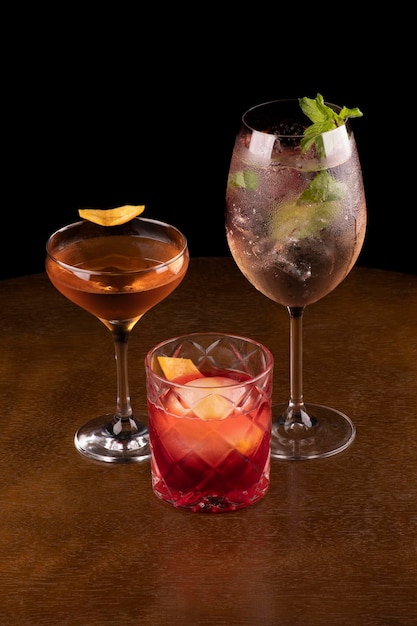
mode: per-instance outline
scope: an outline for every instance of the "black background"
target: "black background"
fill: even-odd
[[[103,208],[128,204],[146,204],[145,216],[170,221],[186,234],[192,256],[229,255],[224,233],[224,197],[229,159],[242,113],[249,107],[268,99],[308,96],[314,98],[319,91],[330,102],[362,109],[363,117],[352,121],[362,165],[368,209],[368,233],[358,264],[397,271],[417,272],[413,218],[416,213],[410,154],[413,148],[406,87],[399,71],[409,60],[408,40],[403,33],[403,15],[380,16],[379,28],[372,33],[360,14],[333,13],[324,25],[322,15],[307,15],[294,5],[282,16],[282,6],[258,3],[255,11],[244,15],[241,8],[230,6],[226,17],[221,8],[154,7],[154,15],[137,7],[131,13],[109,6],[108,11],[87,15],[85,11],[50,9],[44,14],[27,12],[15,21],[3,84],[5,111],[3,115],[3,202],[1,278],[43,271],[45,242],[52,230],[78,218],[77,208],[94,206]],[[389,43],[399,37],[395,49]]]

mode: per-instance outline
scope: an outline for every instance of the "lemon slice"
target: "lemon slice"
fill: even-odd
[[[111,209],[79,209],[78,212],[80,217],[87,220],[102,226],[114,226],[123,224],[131,220],[141,214],[145,210],[145,205],[125,205],[123,206]]]

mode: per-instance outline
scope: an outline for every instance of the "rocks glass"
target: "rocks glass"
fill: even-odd
[[[155,347],[148,353],[145,360],[151,453],[152,487],[159,498],[175,506],[197,512],[220,512],[231,511],[252,505],[265,495],[269,486],[270,460],[271,410],[273,357],[266,347],[249,338],[219,333],[209,332],[190,334],[166,340]],[[168,379],[160,367],[164,358],[173,367]]]

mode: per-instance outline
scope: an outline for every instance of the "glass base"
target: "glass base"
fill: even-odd
[[[92,419],[78,429],[74,438],[74,444],[78,451],[85,456],[96,460],[115,463],[138,462],[149,460],[151,455],[149,441],[148,428],[138,420],[130,419],[133,429],[116,431],[120,422],[114,423],[114,414],[109,414]]]
[[[273,405],[272,409],[273,415],[271,441],[271,457],[275,459],[302,460],[327,457],[338,453],[344,450],[354,441],[356,429],[349,417],[337,410],[326,406],[311,404],[306,406],[307,413],[311,420],[311,425],[307,426],[303,423],[292,422],[286,423],[284,414],[289,405]]]

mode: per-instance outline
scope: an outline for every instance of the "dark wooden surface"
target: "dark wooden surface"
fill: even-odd
[[[240,512],[206,516],[179,511],[159,501],[152,493],[149,464],[116,465],[91,462],[77,454],[72,441],[76,428],[88,418],[114,407],[115,369],[110,333],[94,318],[68,302],[51,286],[44,273],[0,282],[0,408],[0,625],[125,626],[129,625],[258,626],[412,626],[417,622],[417,276],[356,267],[341,286],[305,312],[305,400],[332,405],[350,415],[357,426],[357,439],[346,452],[324,460],[272,462],[270,491],[261,502]],[[229,258],[192,258],[187,277],[174,294],[145,315],[133,331],[129,349],[131,393],[137,413],[145,410],[143,361],[147,350],[159,341],[182,332],[212,330],[243,334],[264,342],[275,356],[274,400],[286,401],[288,385],[288,322],[286,309],[269,301],[250,286]]]

